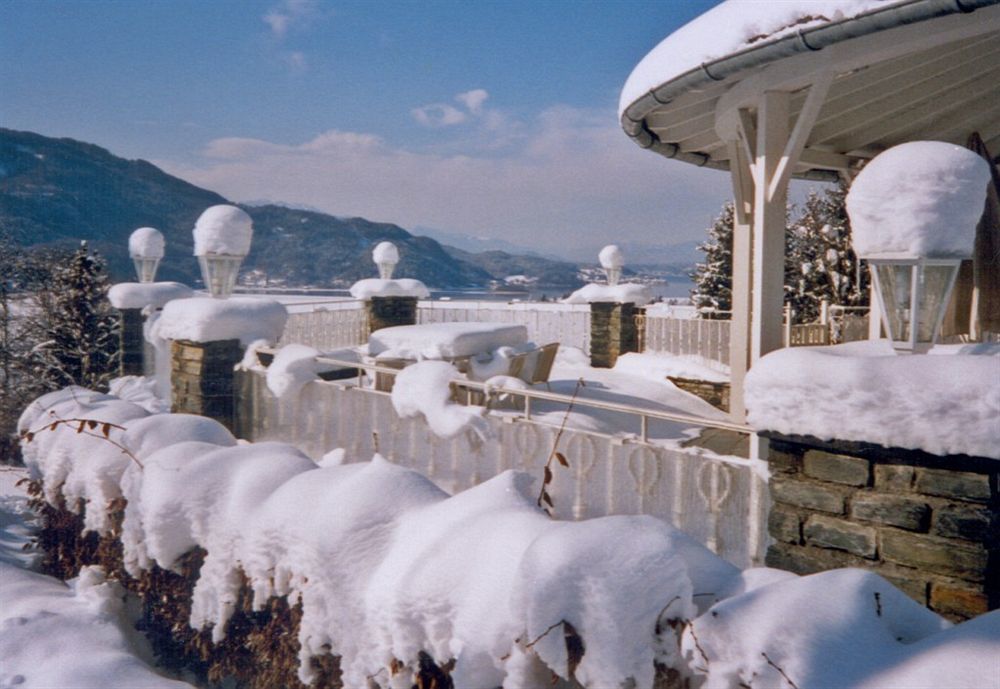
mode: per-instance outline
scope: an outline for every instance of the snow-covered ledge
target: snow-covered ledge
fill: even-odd
[[[147,346],[144,336],[144,326],[146,318],[142,311],[148,308],[157,309],[173,299],[190,297],[193,293],[189,287],[177,282],[156,282],[144,283],[126,282],[113,285],[108,292],[109,303],[120,311],[121,321],[119,333],[120,343],[120,376],[142,375],[153,367],[153,351],[146,352]]]
[[[802,574],[842,567],[860,567],[877,572],[923,604],[952,619],[965,619],[1000,607],[1000,580],[995,570],[1000,558],[1000,393],[1000,345],[959,345],[934,347],[929,355],[896,356],[886,341],[817,348],[786,349],[765,356],[747,377],[746,399],[749,423],[769,438],[770,491],[772,504],[767,526],[773,541],[767,552],[766,564]]]

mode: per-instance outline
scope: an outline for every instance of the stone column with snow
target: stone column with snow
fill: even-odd
[[[375,246],[372,253],[372,258],[379,270],[379,278],[365,279],[356,282],[349,290],[354,298],[365,301],[369,333],[388,327],[417,324],[417,301],[429,297],[429,290],[421,281],[413,279],[393,279],[392,274],[400,259],[397,247],[392,242],[382,241]]]

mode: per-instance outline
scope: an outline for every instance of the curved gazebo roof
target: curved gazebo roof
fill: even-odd
[[[812,125],[791,175],[799,178],[832,179],[856,169],[861,162],[894,145],[921,138],[964,144],[970,132],[978,132],[994,155],[1000,148],[1000,0],[838,0],[748,5],[731,0],[706,13],[667,38],[636,66],[622,93],[620,116],[624,131],[641,146],[671,158],[718,169],[730,169],[731,150],[725,142],[735,137],[742,109],[755,108],[758,94],[773,89],[791,93],[789,116],[794,123],[804,108],[817,108]],[[825,79],[824,95],[807,102],[811,86]]]

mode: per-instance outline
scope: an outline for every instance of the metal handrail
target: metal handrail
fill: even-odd
[[[658,420],[683,423],[743,433],[753,433],[753,429],[747,425],[726,421],[716,420],[685,414],[637,407],[618,403],[601,401],[555,393],[549,391],[516,389],[493,386],[488,386],[483,382],[464,379],[455,379],[450,382],[457,386],[486,393],[488,387],[490,392],[522,397],[525,401],[524,415],[526,420],[531,420],[531,400],[547,401],[620,413],[639,417],[640,437],[643,442],[648,442],[649,420]],[[345,368],[359,369],[358,386],[362,386],[362,370],[370,375],[375,372],[395,376],[403,370],[364,362],[354,362],[320,355],[315,358],[317,362]],[[279,350],[272,348],[262,348],[257,351],[273,354]]]

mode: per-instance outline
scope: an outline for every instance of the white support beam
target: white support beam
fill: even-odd
[[[782,347],[782,309],[784,297],[784,268],[787,182],[776,186],[771,194],[771,188],[789,140],[790,93],[782,91],[764,91],[760,96],[757,111],[757,141],[756,148],[753,238],[751,313],[751,336],[750,359],[752,367],[763,355]]]
[[[730,162],[730,171],[735,205],[733,236],[731,295],[730,354],[730,416],[737,423],[745,422],[745,409],[743,391],[743,384],[750,362],[750,326],[752,258],[753,184],[750,159],[745,156],[742,143],[737,140],[730,140],[727,144]]]
[[[832,73],[828,72],[818,74],[816,79],[809,88],[808,94],[796,120],[795,125],[785,145],[783,153],[770,179],[767,190],[768,197],[773,198],[780,188],[787,188],[788,182],[801,153],[805,146],[830,87],[833,77]]]

